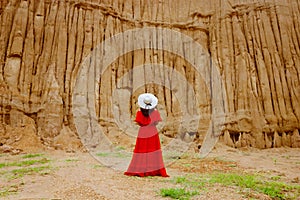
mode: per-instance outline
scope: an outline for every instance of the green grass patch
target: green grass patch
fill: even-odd
[[[75,158],[69,158],[71,159],[66,159],[65,162],[78,162],[79,160]]]
[[[17,167],[21,167],[33,165],[38,164],[44,164],[49,162],[51,161],[45,158],[41,158],[43,159],[35,160],[21,160],[23,161],[12,162],[0,163],[0,168],[9,167],[15,166]]]
[[[160,193],[162,197],[169,197],[174,199],[183,200],[187,200],[191,198],[193,196],[198,194],[198,192],[196,191],[189,191],[184,188],[164,188],[160,190]]]
[[[43,156],[43,154],[27,154],[25,155],[21,155],[12,157],[11,161],[4,162],[0,163],[0,179],[4,181],[1,185],[0,192],[0,199],[5,198],[8,196],[18,193],[19,188],[24,186],[23,177],[29,175],[45,175],[51,173],[53,168],[49,165],[51,161]]]
[[[253,188],[258,182],[255,177],[256,176],[246,174],[244,175],[228,173],[215,173],[217,174],[212,174],[209,180],[209,183],[213,184],[215,183],[219,183],[225,186],[232,186],[232,185],[241,187],[246,188]]]
[[[272,175],[271,180],[276,181],[280,180],[281,178],[281,176],[273,176]]]
[[[7,166],[7,163],[0,163],[0,169]]]
[[[217,185],[225,187],[235,187],[237,190],[237,192],[245,196],[251,195],[251,193],[262,194],[269,196],[271,199],[282,200],[294,200],[300,196],[300,185],[293,184],[277,181],[281,178],[277,176],[269,177],[256,174],[238,173],[219,173],[217,172],[212,174],[191,174],[183,176],[175,177],[170,181],[177,186],[175,190],[174,188],[168,189],[161,189],[160,194],[164,197],[169,197],[175,199],[187,199],[191,197],[191,194],[196,195],[195,191],[202,191],[204,192]],[[188,191],[182,190],[189,187]],[[187,192],[192,190],[192,194]]]
[[[294,199],[300,195],[300,186],[298,185],[293,185],[282,182],[275,181],[271,179],[272,180],[267,180],[267,179],[260,176],[248,174],[239,174],[229,173],[221,174],[223,173],[219,173],[217,174],[213,174],[208,182],[213,183],[219,183],[225,186],[237,186],[241,188],[248,188],[254,191],[265,194],[272,198],[273,199]]]
[[[45,171],[45,170],[49,170],[52,168],[48,165],[44,166],[28,167],[24,168],[14,169],[10,171],[11,176],[9,176],[9,179],[16,179],[24,177],[26,175],[30,175],[36,173],[40,173],[38,174],[44,175],[49,173],[49,171]]]
[[[110,155],[111,154],[106,152],[103,152],[95,154],[100,157],[106,157]]]
[[[189,188],[191,187],[197,189],[205,190],[205,185],[207,182],[207,180],[202,178],[198,176],[191,177],[189,176],[185,177],[187,176],[181,176],[179,177],[175,177],[173,180],[174,183],[179,184],[180,184],[185,187],[189,187]]]
[[[269,196],[274,199],[295,199],[300,196],[300,185],[291,185],[281,182],[277,182],[271,181],[269,182],[264,182],[260,183],[258,188],[257,189],[258,191],[268,195]]]
[[[27,154],[23,156],[21,157],[23,158],[34,158],[43,156],[43,154]]]
[[[5,175],[8,179],[9,180],[21,178],[26,175],[36,173],[42,174],[46,174],[49,173],[44,170],[52,168],[48,165],[45,164],[49,164],[50,160],[46,158],[34,159],[30,159],[32,158],[36,158],[42,156],[42,154],[27,154],[27,155],[20,157],[23,159],[19,161],[14,161],[10,162],[0,163],[0,169],[1,169],[0,173],[1,175]]]

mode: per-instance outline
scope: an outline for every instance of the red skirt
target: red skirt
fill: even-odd
[[[154,122],[150,124],[145,126],[141,126],[139,130],[137,140],[136,138],[136,143],[131,162],[127,170],[124,174],[127,175],[144,177],[145,176],[158,176],[169,177],[164,166],[159,136]]]

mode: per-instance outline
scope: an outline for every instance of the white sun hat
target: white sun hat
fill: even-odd
[[[145,93],[141,94],[138,98],[138,104],[141,108],[146,109],[152,109],[156,107],[158,103],[158,99],[153,94],[149,93]]]

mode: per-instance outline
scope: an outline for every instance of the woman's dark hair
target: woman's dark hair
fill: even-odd
[[[148,109],[140,108],[141,111],[144,116],[148,117],[154,110],[154,108],[152,109]]]

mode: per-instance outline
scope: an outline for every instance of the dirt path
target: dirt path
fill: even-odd
[[[88,153],[67,153],[58,151],[42,152],[42,157],[48,159],[51,169],[43,173],[34,173],[26,175],[21,178],[9,179],[5,175],[3,171],[14,169],[11,167],[2,168],[0,187],[9,187],[8,194],[3,199],[90,199],[167,199],[160,196],[159,192],[161,188],[166,188],[177,187],[172,180],[176,177],[186,174],[203,173],[209,172],[214,170],[227,171],[234,167],[234,170],[258,172],[262,171],[268,173],[272,176],[280,175],[284,181],[292,183],[299,183],[300,173],[300,149],[285,148],[264,150],[250,149],[239,150],[226,147],[218,144],[207,158],[200,160],[191,152],[167,167],[170,177],[166,178],[158,177],[150,177],[144,178],[124,176],[122,171],[117,171],[104,166],[95,159]],[[245,199],[242,194],[238,193],[234,188],[214,187],[205,192],[193,197],[192,199]],[[0,163],[12,163],[18,161],[22,155],[13,155],[2,154],[0,158]],[[262,196],[256,199],[271,199]]]

